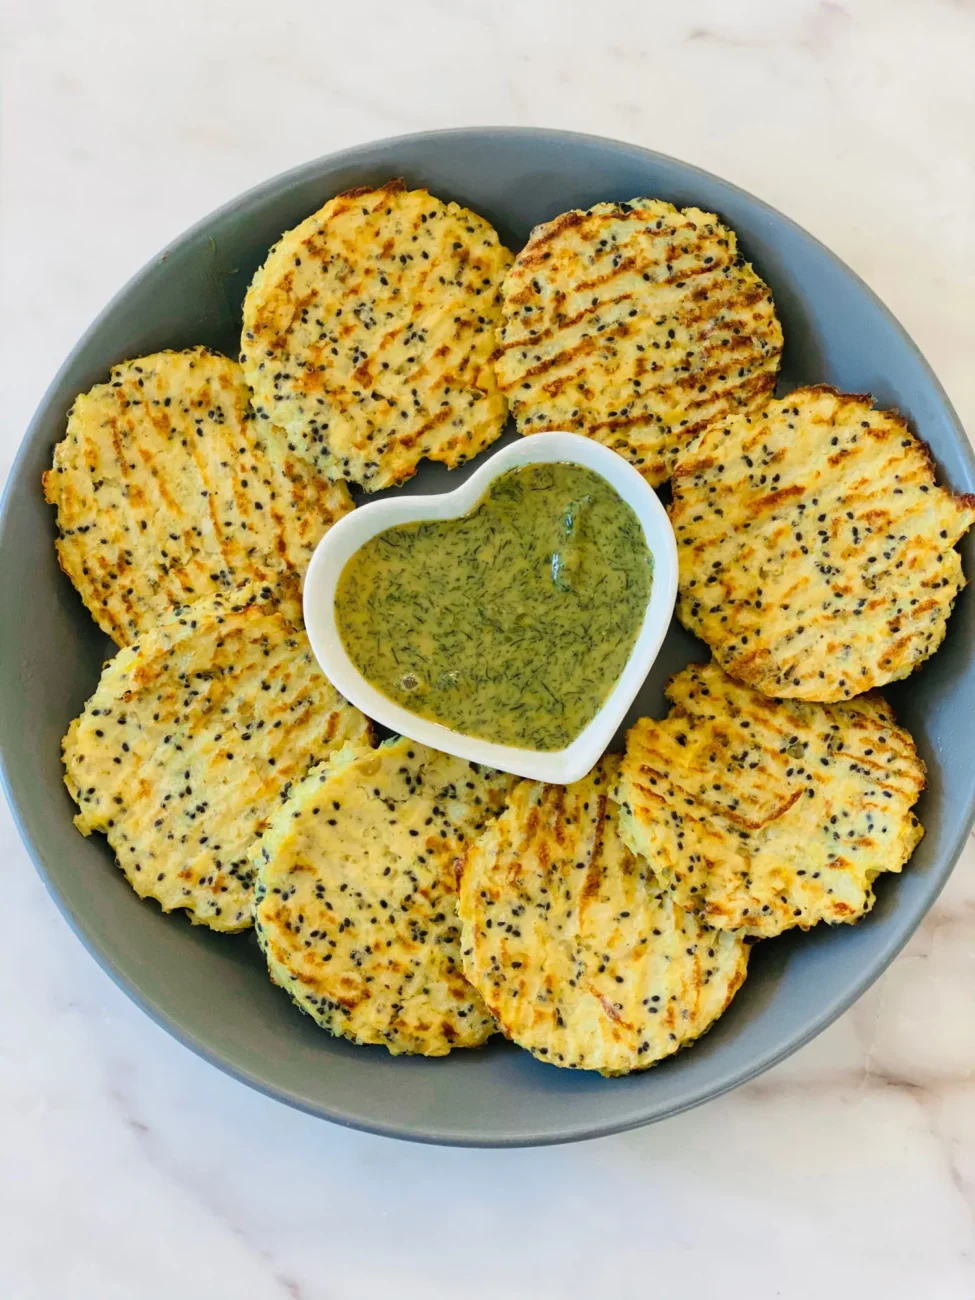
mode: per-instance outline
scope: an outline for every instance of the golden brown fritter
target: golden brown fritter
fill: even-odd
[[[496,1029],[492,1017],[461,971],[454,859],[502,807],[511,778],[398,737],[371,751],[348,747],[312,772],[281,807],[252,858],[258,870],[256,926],[272,979],[324,1028],[358,1043],[382,1044],[392,1052],[442,1056],[454,1048],[479,1046]]]
[[[251,926],[253,870],[247,855],[292,784],[303,779],[310,767],[347,742],[366,744],[371,740],[371,723],[340,696],[318,669],[306,637],[253,589],[228,596],[216,595],[177,612],[106,664],[98,687],[79,718],[73,721],[63,743],[66,785],[81,809],[74,822],[83,835],[103,831],[130,883],[140,896],[155,898],[165,911],[185,908],[193,922],[231,932]]]
[[[908,674],[939,648],[954,600],[965,581],[956,544],[975,520],[975,496],[957,496],[936,484],[930,454],[898,415],[873,409],[870,398],[818,386],[800,389],[756,415],[712,427],[676,465],[671,516],[679,552],[678,617],[703,639],[729,674],[771,696],[818,701],[844,700]]]
[[[669,478],[676,458],[697,434],[733,412],[760,410],[773,391],[782,348],[782,335],[768,288],[738,253],[736,234],[715,216],[692,207],[682,211],[661,200],[639,198],[627,203],[601,203],[586,211],[571,211],[534,230],[503,284],[504,313],[496,375],[522,434],[563,429],[591,436],[628,458],[654,486]]]
[[[253,419],[239,365],[202,347],[179,352],[163,352],[118,364],[108,381],[79,396],[70,411],[66,438],[55,448],[53,468],[43,475],[46,500],[57,507],[59,561],[99,626],[119,645],[128,645],[177,606],[252,582],[298,585],[317,543],[333,522],[353,507],[345,484],[331,484],[290,453],[269,449]]]
[[[496,386],[491,361],[500,309],[500,282],[512,259],[492,227],[475,213],[394,180],[375,190],[366,187],[341,194],[281,238],[255,276],[245,299],[241,359],[259,419],[270,435],[334,479],[346,479],[374,492],[409,479],[424,456],[455,468],[497,439],[506,419],[506,402]]]
[[[855,921],[874,905],[873,881],[880,872],[900,872],[924,833],[912,810],[925,784],[925,770],[912,740],[878,694],[831,706],[771,699],[735,681],[713,663],[691,666],[675,676],[666,687],[672,710],[661,722],[641,718],[629,732],[617,790],[623,837],[632,850],[647,854],[661,883],[678,905],[697,911],[707,923],[765,939],[795,926]]]
[[[462,864],[460,898],[464,968],[507,1036],[547,1063],[615,1075],[650,1066],[703,1033],[728,1006],[746,973],[747,951],[740,937],[717,931],[662,892],[649,863],[626,848],[618,829],[618,808],[608,794],[619,760],[607,757],[584,779],[567,787],[524,781],[514,788],[506,811],[470,849]]]

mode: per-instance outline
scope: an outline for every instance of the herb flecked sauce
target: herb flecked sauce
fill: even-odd
[[[596,715],[623,670],[643,622],[652,582],[652,561],[638,517],[603,477],[584,467],[560,462],[516,468],[499,476],[472,512],[460,518],[396,525],[375,536],[347,560],[335,596],[336,623],[347,652],[365,679],[395,702],[421,716],[469,735],[512,746],[550,751],[567,746]]]

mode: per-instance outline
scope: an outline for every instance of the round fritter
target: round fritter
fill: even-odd
[[[305,634],[295,630],[263,593],[246,590],[231,596],[216,595],[179,611],[110,661],[82,715],[72,722],[62,746],[68,790],[81,809],[74,822],[83,835],[103,831],[135,892],[158,900],[164,911],[185,908],[192,922],[234,932],[252,925],[252,869],[247,853],[292,784],[305,776],[311,766],[347,742],[369,743],[371,723],[339,695],[318,669]]]
[[[394,180],[377,189],[361,188],[341,194],[280,239],[255,277],[245,297],[241,357],[258,416],[290,448],[333,478],[344,478],[373,491],[410,479],[424,456],[455,468],[498,438],[506,418],[506,403],[496,384],[491,363],[500,311],[500,282],[512,259],[492,227],[475,213]]]
[[[698,433],[735,411],[759,411],[773,392],[783,339],[769,289],[738,253],[736,234],[713,215],[692,207],[682,211],[663,201],[639,198],[627,203],[601,203],[586,211],[571,211],[535,229],[503,284],[504,314],[496,372],[522,434],[565,429],[593,437],[629,459],[653,486],[666,481],[678,455]]]
[[[878,694],[832,705],[773,700],[732,680],[715,663],[690,666],[671,680],[666,690],[673,706],[664,721],[642,719],[630,730],[616,794],[621,802],[621,833],[632,849],[648,856],[660,881],[677,904],[698,911],[709,924],[765,939],[795,926],[855,921],[874,905],[872,883],[879,872],[900,872],[924,833],[911,809],[925,785],[925,769],[912,740]]]
[[[257,932],[272,977],[322,1028],[358,1043],[383,1045],[391,1052],[441,1056],[454,1048],[480,1046],[496,1028],[481,999],[462,975],[456,905],[455,858],[502,806],[512,778],[397,737],[371,752],[349,747],[315,770],[290,796],[252,856],[258,871],[255,913]]]
[[[956,594],[966,582],[956,544],[975,520],[975,496],[956,496],[936,484],[930,454],[899,416],[873,409],[869,398],[819,386],[800,389],[752,419],[739,418],[709,430],[675,469],[671,515],[679,550],[678,617],[705,641],[728,673],[770,696],[827,702],[847,699],[908,674],[939,648]]]
[[[55,449],[53,467],[43,475],[46,500],[57,507],[59,561],[100,627],[121,646],[129,644],[176,606],[251,582],[278,582],[283,575],[302,576],[318,541],[334,521],[353,507],[346,486],[329,483],[292,454],[270,453],[252,419],[248,393],[239,365],[201,347],[181,352],[164,352],[118,364],[109,380],[77,398],[68,416],[67,436]]]
[[[584,779],[567,787],[522,781],[511,793],[507,810],[470,848],[462,864],[460,899],[464,968],[507,1036],[546,1063],[616,1075],[652,1065],[703,1033],[727,1007],[746,973],[747,949],[739,936],[716,931],[663,895],[646,860],[631,853],[618,834],[618,808],[608,796],[618,759],[605,759]]]

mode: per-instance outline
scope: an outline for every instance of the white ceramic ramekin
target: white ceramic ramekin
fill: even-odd
[[[390,497],[357,508],[332,527],[317,547],[307,572],[304,589],[304,616],[311,646],[322,669],[334,686],[366,715],[398,733],[445,752],[521,776],[553,783],[569,783],[583,777],[603,754],[650,669],[669,626],[676,597],[678,564],[675,540],[665,509],[640,474],[621,456],[592,440],[573,433],[553,432],[529,436],[494,453],[455,491],[435,495]],[[644,621],[627,664],[599,713],[570,745],[558,751],[538,751],[492,743],[423,719],[385,696],[360,674],[345,650],[335,622],[334,603],[336,585],[347,560],[374,535],[394,525],[424,520],[457,518],[469,512],[485,494],[493,480],[511,468],[547,462],[573,463],[592,469],[608,481],[639,517],[654,564],[651,592]]]

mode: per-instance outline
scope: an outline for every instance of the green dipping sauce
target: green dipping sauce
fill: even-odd
[[[566,747],[595,717],[623,670],[643,622],[652,582],[652,561],[638,517],[604,478],[585,467],[560,462],[518,467],[499,476],[470,514],[456,519],[396,525],[375,536],[346,562],[335,595],[336,624],[348,655],[365,678],[390,699],[422,717],[471,736],[511,746],[550,751]]]

